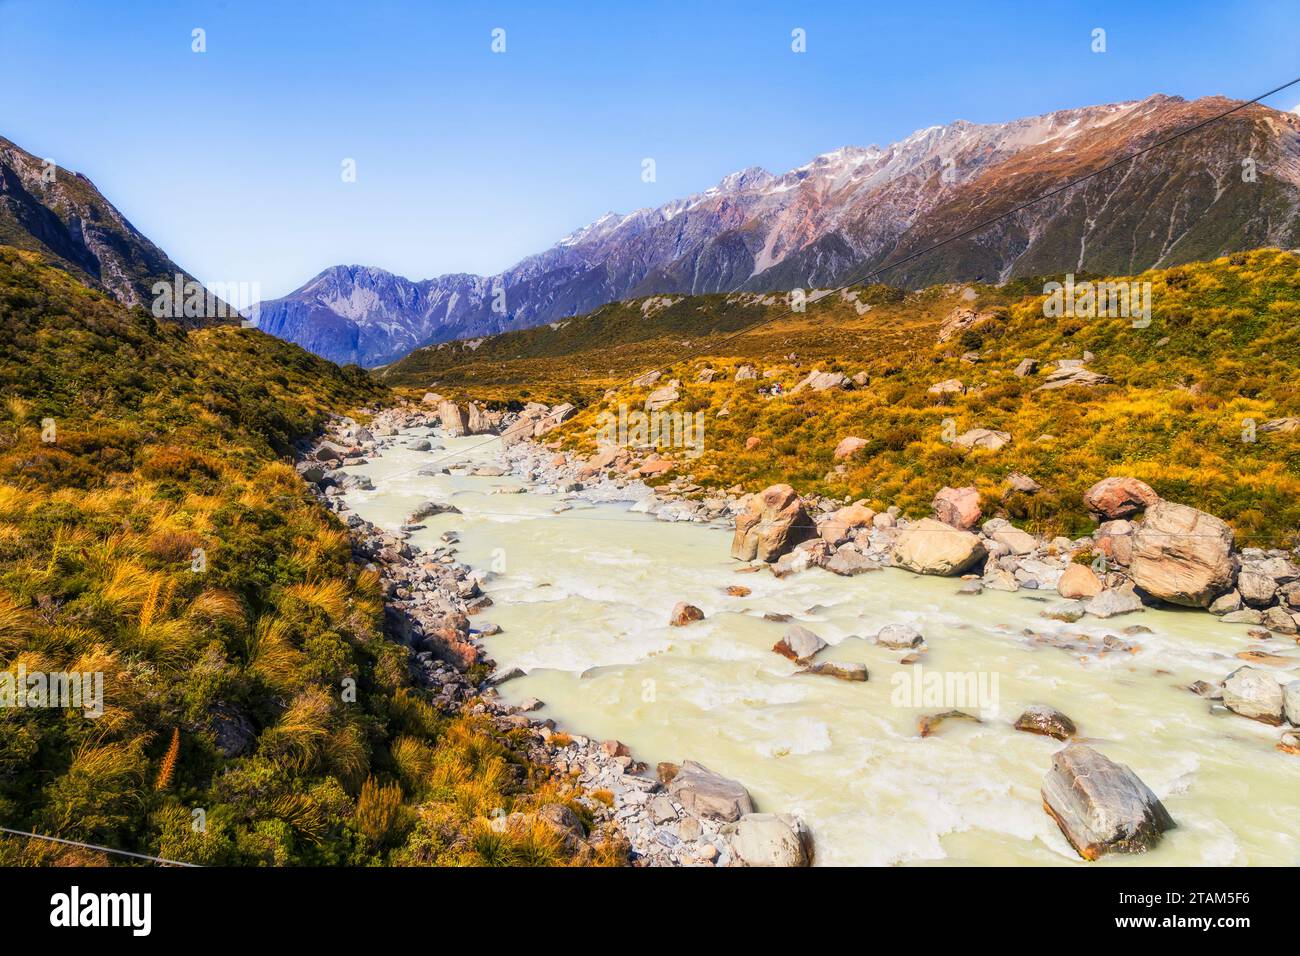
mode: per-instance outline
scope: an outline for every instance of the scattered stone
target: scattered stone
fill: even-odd
[[[971,721],[978,724],[983,722],[977,717],[959,710],[950,710],[938,714],[922,716],[918,721],[918,731],[921,737],[928,737],[934,734],[943,722],[956,719]]]
[[[1149,508],[1160,500],[1158,494],[1146,483],[1131,477],[1109,477],[1096,483],[1085,492],[1083,499],[1085,506],[1097,520],[1127,519]]]
[[[1077,728],[1070,718],[1054,709],[1043,705],[1033,705],[1024,711],[1015,722],[1014,726],[1016,730],[1048,736],[1060,740],[1065,740],[1077,734]]]
[[[693,622],[703,620],[705,615],[699,607],[682,602],[680,602],[673,607],[669,622],[671,626],[681,627]]]
[[[842,439],[837,445],[834,452],[834,460],[840,460],[849,458],[868,445],[868,441],[862,438],[850,436]]]
[[[837,662],[825,661],[811,664],[802,673],[825,675],[849,682],[865,682],[870,678],[866,664],[858,662]]]
[[[803,664],[808,662],[821,650],[827,646],[826,642],[812,631],[799,625],[792,625],[787,630],[783,638],[772,647],[775,652],[797,663]]]
[[[969,450],[981,449],[994,451],[999,450],[1011,442],[1011,436],[1008,432],[991,430],[984,428],[976,428],[967,431],[953,439],[953,444],[957,447]]]
[[[1057,589],[1061,596],[1070,599],[1090,599],[1095,597],[1103,591],[1103,584],[1089,566],[1076,563],[1072,563],[1068,565],[1057,584]]]
[[[923,635],[915,628],[910,625],[901,623],[892,623],[884,626],[878,633],[875,640],[877,644],[892,649],[908,649],[917,647],[924,643]]]

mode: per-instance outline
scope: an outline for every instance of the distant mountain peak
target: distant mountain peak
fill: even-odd
[[[444,276],[416,283],[376,270],[365,281],[369,293],[318,295],[312,284],[262,308],[263,326],[333,358],[371,364],[387,362],[416,346],[531,326],[586,312],[610,301],[637,296],[830,287],[901,258],[909,261],[888,280],[906,286],[952,281],[1002,281],[1015,276],[1082,270],[1127,274],[1261,245],[1300,245],[1300,117],[1253,104],[1183,139],[1168,149],[1098,175],[1047,202],[1029,205],[973,237],[912,261],[909,254],[930,246],[1228,109],[1232,102],[1216,96],[1193,101],[1155,93],[1141,100],[1064,109],[1001,123],[952,122],[920,128],[888,146],[841,146],[779,175],[755,165],[732,172],[707,189],[654,207],[605,214],[495,276]],[[1256,157],[1260,177],[1252,193],[1239,195],[1241,157]]]

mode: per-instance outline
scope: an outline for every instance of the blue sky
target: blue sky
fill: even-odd
[[[136,226],[203,281],[258,281],[267,297],[284,294],[332,263],[364,263],[418,278],[454,271],[495,272],[610,210],[624,212],[708,187],[730,171],[756,164],[778,173],[844,144],[888,143],[922,127],[961,119],[984,122],[1164,92],[1189,98],[1218,93],[1246,99],[1300,74],[1300,12],[1294,2],[946,3],[913,4],[716,2],[513,3],[321,2],[141,0],[0,0],[0,135],[91,178]],[[1299,85],[1268,102],[1285,110],[1300,104]],[[345,184],[339,175],[344,158],[356,159],[357,181]],[[207,53],[191,53],[191,30],[206,30]],[[1106,29],[1107,53],[1091,53],[1091,32]],[[806,30],[807,53],[790,51],[794,28]],[[505,29],[506,53],[491,52],[492,29]],[[656,182],[642,181],[642,159],[656,160]]]

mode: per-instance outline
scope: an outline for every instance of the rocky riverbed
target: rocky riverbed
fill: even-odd
[[[1226,617],[1246,608],[1261,615],[1240,617],[1250,637],[1288,636],[1294,566],[1287,552],[1236,552],[1208,517],[1149,497],[1144,485],[1116,480],[1092,489],[1099,532],[1085,539],[1036,540],[998,517],[984,519],[964,489],[946,489],[936,497],[934,518],[909,521],[891,508],[877,514],[864,504],[803,499],[780,485],[756,495],[697,488],[685,476],[651,490],[640,479],[655,476],[654,458],[612,448],[588,459],[559,453],[538,443],[566,411],[538,407],[523,416],[493,420],[481,410],[460,414],[462,431],[503,431],[511,438],[495,464],[465,466],[460,455],[437,456],[439,436],[449,434],[446,406],[384,411],[365,429],[338,422],[325,461],[301,466],[363,542],[361,556],[397,569],[390,599],[391,632],[411,645],[445,706],[480,706],[500,720],[534,730],[537,755],[563,771],[573,771],[630,838],[642,863],[800,863],[813,855],[807,827],[797,816],[763,814],[733,802],[728,810],[703,812],[668,764],[651,772],[621,743],[573,737],[530,715],[533,701],[504,705],[485,680],[484,644],[494,642],[491,625],[472,625],[490,604],[482,591],[484,574],[456,563],[455,539],[416,554],[407,541],[425,514],[388,533],[360,520],[341,499],[367,477],[324,465],[362,462],[389,449],[430,447],[428,475],[456,472],[514,479],[555,498],[554,513],[611,500],[636,501],[632,509],[669,523],[687,522],[728,529],[739,569],[768,569],[784,579],[816,567],[847,579],[892,566],[930,577],[959,576],[961,593],[972,598],[982,590],[1052,595],[1042,615],[1052,621],[1088,623],[1176,604],[1206,607]],[[1227,709],[1265,724],[1283,725],[1295,690],[1286,679],[1295,662],[1285,658],[1208,676],[1194,692]],[[1158,842],[1164,810],[1145,804],[1146,784],[1124,791],[1123,765],[1114,765],[1116,786],[1095,795],[1098,801],[1127,801],[1142,839],[1111,834],[1115,848],[1142,849]],[[810,632],[817,643],[774,648],[804,670],[851,682],[867,678],[861,663],[815,660],[826,643]],[[1076,835],[1089,807],[1051,806],[1044,777],[1044,806],[1078,852],[1086,857],[1107,842]],[[1137,652],[1142,626],[1127,625],[1096,652]],[[1081,648],[1077,639],[1044,632],[1031,638],[1065,650]],[[1096,762],[1081,757],[1051,771],[1058,775]],[[925,636],[901,658],[922,661]],[[1054,719],[1022,715],[1023,730]],[[1204,534],[1179,537],[1188,525]],[[683,778],[688,782],[706,779],[703,771]],[[763,810],[786,808],[763,800]]]

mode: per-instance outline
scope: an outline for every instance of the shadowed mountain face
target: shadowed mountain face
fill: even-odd
[[[82,174],[55,167],[0,137],[0,244],[41,253],[49,263],[61,266],[81,281],[107,292],[124,305],[150,307],[154,298],[152,287],[158,281],[173,286],[178,273],[186,283],[194,279],[134,227]],[[212,324],[206,318],[176,316],[187,325]]]
[[[732,174],[710,189],[654,209],[607,215],[496,276],[448,275],[416,283],[372,267],[332,267],[289,296],[261,304],[261,327],[337,361],[382,365],[424,344],[481,336],[555,321],[615,300],[644,295],[786,290],[847,284],[906,258],[879,279],[907,287],[950,281],[1001,282],[1016,277],[1065,271],[1128,274],[1265,245],[1293,247],[1300,236],[1300,117],[1253,105],[1108,171],[1106,166],[1229,109],[1235,103],[1219,97],[1191,101],[1159,95],[1141,101],[1067,110],[1002,124],[976,125],[962,121],[919,131],[892,146],[844,147],[778,177],[756,167]],[[1078,178],[1104,170],[1087,181],[1017,211],[1001,222],[911,260],[907,258]]]

